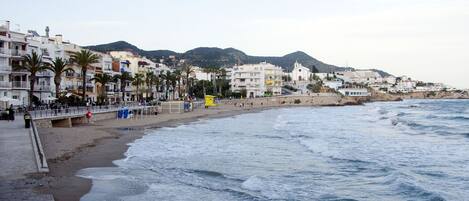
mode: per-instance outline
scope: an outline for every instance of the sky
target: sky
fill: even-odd
[[[300,50],[326,63],[341,66],[349,66],[362,69],[377,68],[398,76],[407,75],[414,79],[432,82],[442,82],[458,88],[469,88],[469,0],[463,0],[153,0],[102,0],[96,1],[82,0],[78,1],[56,0],[0,0],[1,7],[0,20],[10,20],[13,28],[24,32],[30,29],[37,30],[40,34],[44,33],[45,26],[49,26],[52,34],[63,34],[64,39],[80,45],[92,45],[124,40],[146,50],[166,49],[182,52],[198,47],[234,47],[252,56],[280,56]]]

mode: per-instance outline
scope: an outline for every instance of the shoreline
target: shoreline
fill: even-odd
[[[135,125],[112,126],[107,128],[99,128],[100,131],[110,135],[94,139],[92,142],[76,148],[71,152],[57,158],[48,158],[50,173],[46,177],[49,183],[48,189],[46,193],[52,194],[56,201],[80,200],[82,196],[89,192],[92,186],[92,180],[76,176],[76,172],[81,169],[93,167],[115,167],[113,161],[125,158],[125,152],[129,149],[129,144],[146,135],[145,129],[156,129],[166,127],[173,127],[193,122],[204,119],[230,117],[242,114],[259,112],[275,108],[284,108],[282,107],[260,107],[256,108],[231,110],[222,110],[215,112],[217,110],[200,110],[199,113],[182,118],[171,118],[149,124]],[[87,128],[86,130],[94,129],[93,126],[80,126],[79,128]],[[104,120],[107,121],[122,121],[120,120]],[[202,112],[204,111],[214,111],[212,112]],[[156,118],[161,117],[158,114]]]
[[[49,182],[48,189],[42,191],[53,195],[56,201],[69,200],[79,200],[81,197],[89,192],[92,186],[92,180],[75,176],[76,172],[81,169],[93,167],[115,167],[113,161],[125,158],[125,152],[128,150],[129,144],[146,135],[145,129],[156,129],[166,127],[173,127],[205,119],[229,117],[242,114],[259,112],[270,109],[296,107],[330,107],[360,105],[367,102],[394,102],[392,101],[374,100],[362,101],[357,100],[357,104],[350,104],[347,102],[341,104],[303,105],[289,104],[270,106],[255,106],[251,108],[241,108],[230,105],[222,105],[216,108],[204,109],[199,109],[192,112],[180,114],[161,114],[154,116],[136,120],[118,120],[114,119],[99,121],[91,125],[85,125],[72,128],[77,135],[81,135],[85,132],[93,136],[91,141],[80,144],[67,150],[62,147],[50,150],[47,144],[45,147],[49,165],[50,173],[44,178]],[[40,129],[42,142],[48,144],[48,131],[54,133],[49,140],[53,139],[58,141],[53,142],[54,146],[63,143],[55,138],[59,135],[70,132],[69,129],[51,128],[49,129]],[[94,136],[98,133],[99,137]]]

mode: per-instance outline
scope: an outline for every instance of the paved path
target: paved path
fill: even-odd
[[[0,121],[0,179],[16,179],[25,178],[24,174],[31,173],[36,173],[38,170],[34,154],[32,141],[29,133],[29,129],[24,129],[24,122],[22,117],[17,116],[15,121],[6,121],[4,120]]]

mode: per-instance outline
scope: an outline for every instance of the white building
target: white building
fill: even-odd
[[[297,62],[295,62],[294,65],[294,67],[291,73],[290,74],[292,81],[296,82],[303,81],[309,81],[311,74],[311,73],[310,69]]]
[[[338,90],[339,92],[340,93],[345,96],[363,97],[369,96],[371,95],[369,91],[365,88],[342,88]]]
[[[212,80],[213,76],[214,77],[213,73],[209,73],[204,71],[204,69],[197,66],[194,66],[192,67],[194,72],[193,73],[193,77],[197,80],[213,81]]]
[[[239,66],[234,66],[231,72],[231,90],[234,92],[240,92],[245,89],[247,97],[261,97],[267,95],[280,95],[281,92],[282,78],[283,73],[281,68],[265,62],[257,64],[247,64]]]
[[[355,83],[368,84],[379,83],[383,82],[383,79],[380,74],[374,71],[368,70],[359,70],[355,71],[345,71],[335,72],[336,77],[341,79],[348,83]]]
[[[24,56],[28,53],[27,49],[28,45],[26,34],[21,33],[10,30],[10,22],[7,21],[0,25],[0,99],[3,103],[18,105],[27,105],[29,101],[28,93],[29,89],[29,73],[21,70],[16,70],[15,67],[21,65],[22,56]]]
[[[333,79],[335,80],[331,80],[329,81],[327,80],[323,81],[323,85],[335,90],[337,90],[343,86],[343,81],[339,79]]]

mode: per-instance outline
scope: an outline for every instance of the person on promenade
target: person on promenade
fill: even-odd
[[[14,121],[15,119],[13,106],[12,103],[8,109],[8,120],[10,121]]]
[[[31,124],[31,116],[29,112],[30,111],[26,111],[24,115],[25,127],[26,128],[30,128]]]

